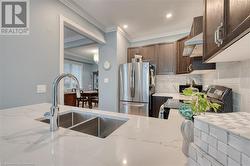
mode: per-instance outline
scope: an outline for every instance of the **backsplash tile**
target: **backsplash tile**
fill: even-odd
[[[234,62],[216,63],[216,70],[203,75],[156,75],[156,92],[167,93],[176,93],[179,89],[179,85],[184,84],[184,85],[188,82],[190,82],[190,78],[195,80],[196,84],[202,84],[205,90],[209,85],[219,85],[228,87],[233,89],[233,110],[236,112],[241,111],[250,112],[249,105],[250,107],[250,60],[240,62]]]
[[[213,84],[216,85],[220,85],[232,88],[233,92],[233,108],[235,112],[240,111],[250,112],[249,106],[250,104],[250,60],[246,61],[240,62],[236,62],[218,63],[216,65],[217,68],[216,71],[208,73],[204,75],[202,75],[202,80],[204,87],[206,87]]]
[[[157,75],[156,78],[156,92],[163,93],[175,93],[179,92],[179,85],[185,85],[185,84],[190,82],[190,79],[193,79],[197,85],[202,83],[202,79],[201,75]]]

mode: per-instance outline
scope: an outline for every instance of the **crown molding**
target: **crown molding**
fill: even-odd
[[[64,44],[64,48],[67,48],[65,49],[70,48],[74,48],[82,46],[85,46],[94,45],[92,44],[96,45],[96,43],[92,40],[86,38],[84,39],[77,40],[70,42],[65,42]]]
[[[131,40],[131,38],[129,34],[121,28],[118,26],[117,28],[117,32],[118,32],[123,36],[130,42]]]
[[[105,33],[116,32],[120,33],[120,34],[126,38],[130,43],[131,39],[131,38],[129,34],[121,28],[118,26],[114,26],[106,28]]]
[[[65,54],[66,58],[70,58],[70,56],[76,58],[78,58],[86,62],[90,63],[94,63],[93,59],[90,59],[82,56],[69,51],[65,50]]]
[[[110,26],[112,27],[108,27],[105,29],[105,33],[108,33],[117,31],[117,26]]]
[[[86,38],[80,35],[75,35],[77,36],[72,36],[64,39],[64,43],[74,42],[75,41],[84,39]]]
[[[149,35],[145,37],[136,38],[132,38],[130,41],[131,43],[140,42],[146,41],[148,40],[152,40],[160,38],[175,36],[183,34],[187,34],[187,36],[190,32],[190,29],[183,29],[183,30],[171,32],[172,33],[165,33],[161,34]]]
[[[69,8],[80,16],[87,20],[89,22],[94,25],[98,28],[104,32],[105,32],[106,29],[104,25],[102,24],[97,20],[89,14],[82,8],[74,2],[71,0],[59,0],[60,2]]]

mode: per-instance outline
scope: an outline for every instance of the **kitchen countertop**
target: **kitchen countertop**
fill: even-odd
[[[156,93],[154,94],[153,95],[153,96],[166,97],[170,97],[177,100],[192,100],[192,97],[188,96],[185,96],[179,93]]]
[[[117,166],[121,165],[136,166],[185,166],[187,159],[181,151],[182,139],[180,128],[183,119],[179,114],[177,110],[172,110],[169,116],[169,120],[164,120],[145,117],[122,114],[110,112],[64,106],[60,106],[60,112],[70,111],[71,110],[83,112],[90,112],[100,114],[100,116],[111,116],[119,118],[128,118],[129,120],[110,135],[104,139],[78,132],[62,128],[52,134],[49,130],[49,124],[40,122],[34,119],[43,117],[44,112],[49,112],[50,104],[46,103],[42,104],[13,108],[0,111],[0,165],[9,164],[23,165],[46,166],[50,165],[57,166],[83,166]]]
[[[220,114],[212,113],[207,113],[199,116],[195,116],[195,120],[201,121],[217,127],[222,129],[226,131],[235,135],[240,136],[249,140],[250,140],[250,113],[246,112],[236,112],[232,113],[218,113]]]
[[[88,90],[84,91],[86,90],[82,91],[85,93],[98,93],[98,91]],[[76,92],[69,91],[65,91],[67,92],[64,92],[64,94],[76,94]]]

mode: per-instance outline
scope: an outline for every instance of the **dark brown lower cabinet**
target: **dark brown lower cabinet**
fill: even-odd
[[[168,97],[152,96],[151,101],[151,109],[149,115],[151,117],[159,118],[158,117],[158,116],[161,105],[165,103],[169,98],[170,97]]]

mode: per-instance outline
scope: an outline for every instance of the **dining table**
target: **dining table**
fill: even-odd
[[[64,105],[75,106],[79,107],[79,101],[82,99],[77,99],[76,94],[76,92],[65,92],[64,95]],[[88,106],[91,110],[93,106],[92,103],[92,98],[97,97],[98,97],[98,91],[92,90],[81,90],[81,98],[86,99],[88,104]]]
[[[83,93],[81,93],[82,96],[87,98],[88,105],[91,110],[93,106],[92,103],[92,98],[94,97],[98,97],[98,91],[83,91]]]

